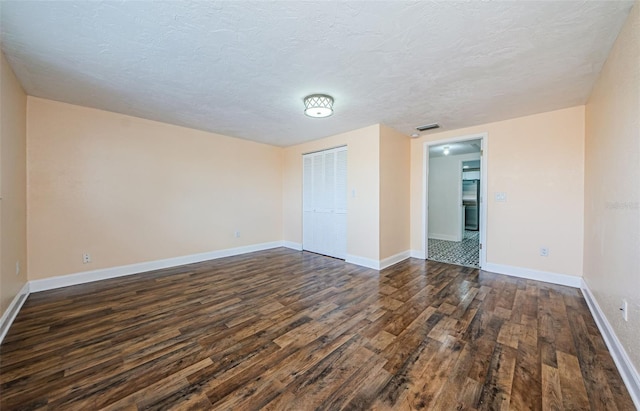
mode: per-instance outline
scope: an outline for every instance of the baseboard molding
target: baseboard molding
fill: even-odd
[[[0,343],[2,342],[8,331],[13,322],[18,314],[22,306],[26,300],[30,292],[30,285],[27,281],[13,299],[0,319]]]
[[[30,284],[30,292],[36,292],[92,282],[151,271],[210,260],[280,247],[284,245],[282,241],[277,241],[208,252],[172,258],[95,270],[31,281]]]
[[[391,266],[409,258],[411,253],[409,250],[408,250],[383,259],[379,262],[379,270],[381,270]]]
[[[424,259],[422,260],[426,259],[426,256],[424,251],[422,250],[410,250],[410,256],[411,258]]]
[[[580,288],[582,284],[582,278],[580,277],[557,273],[541,271],[537,270],[519,267],[490,263],[486,263],[481,269],[485,271],[517,277],[535,280],[545,282],[577,288]]]
[[[376,270],[382,270],[388,267],[406,259],[410,257],[411,253],[408,249],[407,251],[402,252],[384,259],[380,260],[371,259],[349,254],[346,257],[345,262],[369,268]]]
[[[462,240],[457,237],[457,236],[448,235],[444,234],[440,234],[434,233],[436,234],[429,234],[428,237],[430,239],[458,242]]]
[[[637,409],[640,409],[640,375],[632,363],[625,350],[596,300],[586,282],[582,279],[581,287],[585,300],[598,327],[621,376]]]
[[[345,257],[345,262],[377,270],[380,270],[380,261],[378,260],[370,259],[354,255],[347,254],[346,259]]]
[[[294,242],[288,241],[283,241],[283,245],[284,247],[298,251],[302,251],[302,245],[303,244]]]

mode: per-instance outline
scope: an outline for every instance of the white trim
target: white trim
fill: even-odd
[[[422,260],[426,259],[426,257],[424,251],[420,250],[410,250],[410,257],[413,258],[422,259]]]
[[[5,311],[0,319],[0,343],[2,342],[8,331],[13,322],[17,316],[22,306],[26,300],[30,293],[30,286],[28,281],[23,286],[13,299]]]
[[[409,258],[410,256],[410,252],[411,251],[407,250],[389,257],[383,259],[379,262],[380,270],[384,269],[393,265]]]
[[[465,208],[463,205],[463,162],[466,160],[458,160],[458,182],[459,180],[458,189],[458,193],[457,204],[459,208],[458,213],[458,217],[456,238],[455,242],[461,242],[464,238],[465,227],[464,222],[465,218],[464,214],[465,212]],[[433,235],[430,236],[433,238]]]
[[[422,190],[422,225],[422,234],[421,238],[422,242],[421,250],[426,260],[428,257],[428,192],[429,168],[429,143],[425,142],[423,145],[423,166],[422,175],[423,179]]]
[[[542,271],[527,268],[491,263],[486,263],[481,270],[495,273],[507,275],[515,277],[530,279],[540,281],[577,288],[580,288],[582,281],[581,277],[564,274]]]
[[[480,161],[481,167],[480,184],[481,184],[479,204],[480,219],[479,226],[480,237],[479,264],[482,269],[487,263],[486,257],[487,249],[487,233],[488,211],[488,139],[488,133],[482,133],[481,146],[481,156]]]
[[[378,260],[370,259],[363,257],[352,255],[346,254],[345,262],[377,270],[380,270],[380,263]]]
[[[302,251],[302,245],[303,244],[294,242],[288,241],[283,241],[283,247],[284,247],[298,251]]]
[[[614,361],[630,395],[637,409],[640,409],[640,375],[634,366],[624,348],[597,302],[586,282],[582,278],[581,288],[586,302]]]
[[[433,233],[428,236],[428,239],[442,240],[447,241],[457,242],[462,241],[456,236],[444,234]]]
[[[37,280],[30,281],[30,291],[35,292],[42,291],[119,277],[188,264],[264,250],[275,248],[283,246],[283,241],[276,241],[208,252],[172,258],[101,269]]]
[[[412,251],[409,250],[399,253],[381,260],[376,260],[362,257],[354,255],[347,255],[345,261],[345,262],[376,270],[382,270],[399,262],[411,257]]]

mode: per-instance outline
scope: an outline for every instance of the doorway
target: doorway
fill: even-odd
[[[479,268],[484,264],[486,252],[483,248],[485,241],[486,214],[483,199],[486,192],[486,164],[485,160],[486,142],[486,135],[481,134],[425,143],[424,226],[425,258],[436,261],[465,266]]]

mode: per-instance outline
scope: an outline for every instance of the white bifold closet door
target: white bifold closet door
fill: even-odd
[[[346,259],[347,217],[347,147],[337,148],[303,155],[303,249],[314,252],[342,259]]]

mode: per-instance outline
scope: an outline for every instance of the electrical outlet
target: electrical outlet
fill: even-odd
[[[622,302],[621,308],[620,308],[622,316],[624,320],[624,321],[628,321],[628,305],[626,299],[623,299]]]
[[[83,264],[86,264],[91,262],[91,257],[89,253],[84,253],[83,256]]]
[[[547,257],[549,254],[549,249],[546,247],[541,247],[540,250],[540,256],[545,257]]]
[[[20,262],[18,261],[16,261],[16,266],[15,271],[16,269],[16,275],[19,275],[20,273]]]
[[[240,231],[236,230],[234,234],[235,238],[239,238],[240,236]]]

